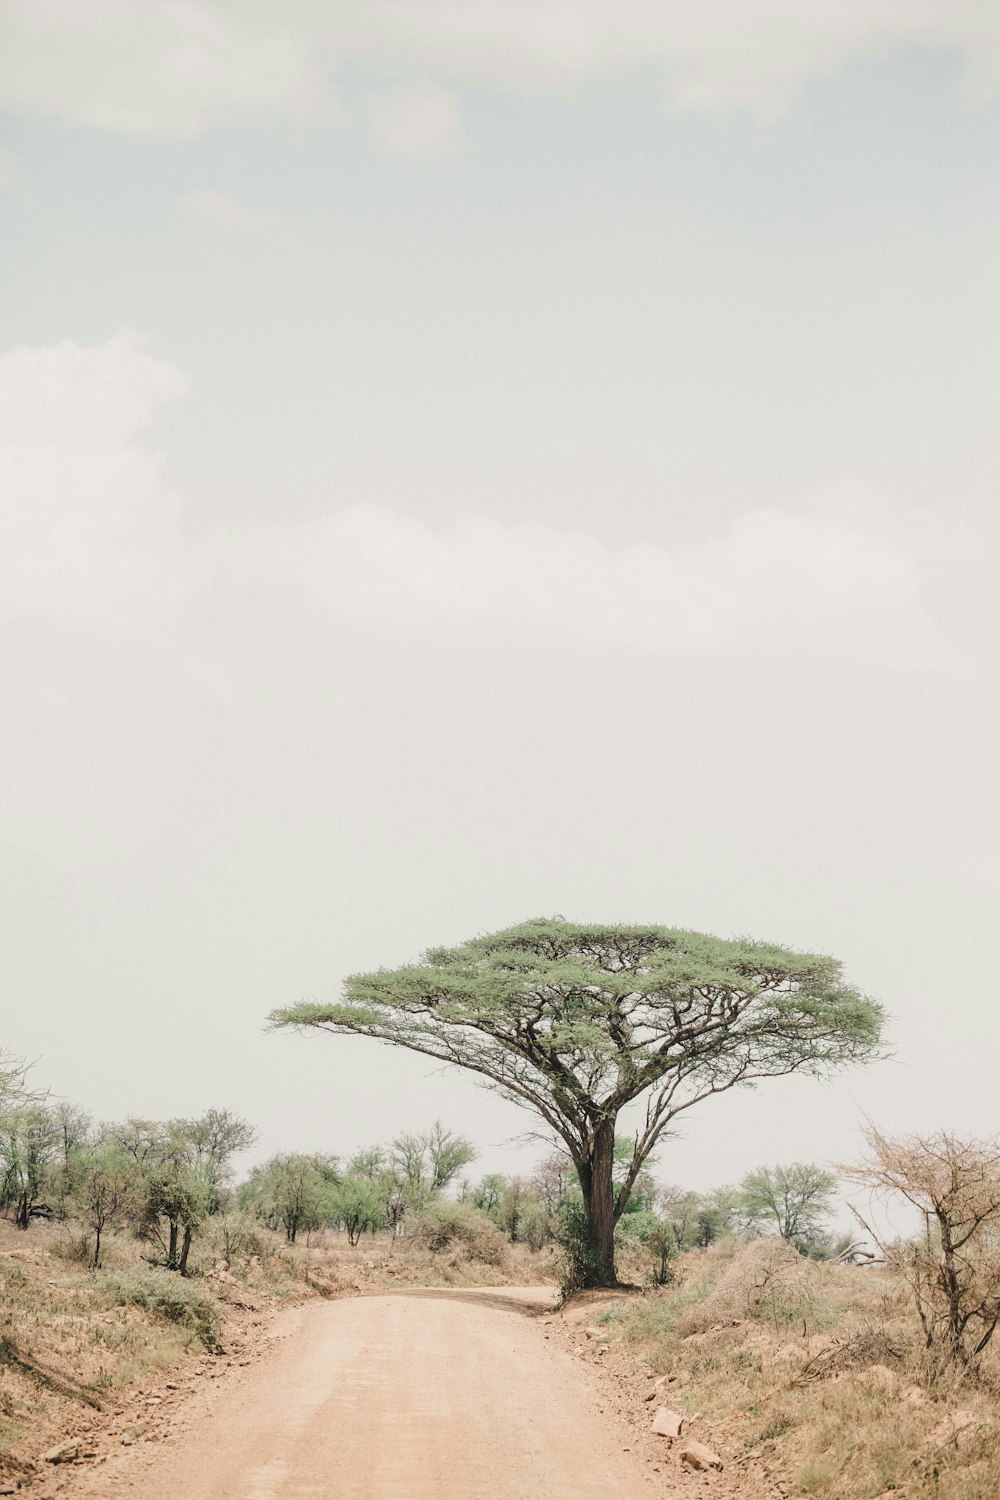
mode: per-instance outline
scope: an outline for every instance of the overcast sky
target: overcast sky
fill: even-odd
[[[893,1060],[827,1084],[785,1080],[705,1105],[661,1153],[660,1177],[698,1187],[733,1179],[761,1161],[851,1159],[864,1113],[886,1130],[998,1129],[995,935],[1000,887],[1000,745],[997,480],[1000,475],[1000,14],[994,0],[337,0],[0,0],[0,907],[4,1045],[37,1061],[36,1077],[103,1116],[188,1114],[225,1104],[259,1123],[262,1149],[349,1150],[440,1116],[481,1145],[481,1167],[528,1168],[539,1148],[511,1144],[533,1121],[458,1075],[363,1040],[263,1034],[269,1008],[336,995],[341,977],[535,915],[666,923],[831,952],[890,1010]]]

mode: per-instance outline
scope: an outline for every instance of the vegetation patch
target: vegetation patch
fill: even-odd
[[[147,1267],[106,1274],[102,1280],[104,1293],[111,1305],[139,1307],[153,1316],[188,1330],[207,1348],[214,1348],[219,1341],[221,1325],[221,1310],[217,1301],[207,1290],[196,1282],[175,1276],[167,1271]]]

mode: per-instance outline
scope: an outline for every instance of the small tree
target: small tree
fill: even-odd
[[[135,1217],[143,1205],[147,1187],[135,1162],[114,1148],[98,1147],[82,1155],[79,1161],[74,1188],[74,1202],[77,1213],[93,1234],[91,1265],[96,1271],[101,1265],[102,1238],[106,1230],[115,1227]]]
[[[0,1169],[4,1173],[0,1190],[3,1206],[13,1208],[16,1226],[25,1231],[29,1226],[33,1211],[40,1201],[44,1186],[57,1157],[60,1135],[58,1124],[52,1112],[43,1104],[30,1103],[11,1109],[0,1121]]]
[[[966,1364],[978,1358],[990,1342],[1000,1319],[1000,1138],[968,1139],[943,1131],[931,1136],[886,1137],[873,1128],[865,1132],[870,1155],[864,1164],[843,1169],[848,1178],[887,1198],[903,1197],[920,1215],[922,1227],[919,1239],[901,1248],[887,1243],[855,1209],[855,1216],[888,1257],[898,1259],[909,1282],[928,1349],[940,1351],[951,1363]]]
[[[193,1166],[207,1184],[209,1196],[208,1212],[212,1214],[217,1213],[221,1205],[223,1192],[231,1178],[233,1156],[253,1146],[257,1137],[255,1127],[226,1109],[212,1108],[199,1118],[182,1122],[183,1131],[191,1145]]]
[[[839,964],[830,958],[743,940],[730,941],[664,927],[580,925],[554,920],[530,922],[450,948],[433,949],[419,965],[350,977],[339,1003],[304,1002],[272,1013],[272,1024],[370,1036],[470,1070],[508,1098],[535,1111],[565,1143],[577,1172],[592,1249],[587,1281],[593,1285],[615,1284],[614,1231],[647,1156],[675,1116],[712,1095],[767,1077],[805,1071],[818,1074],[871,1057],[880,1037],[881,1008],[844,982]],[[613,1183],[615,1127],[621,1110],[644,1096],[645,1118],[635,1136],[631,1162],[617,1191]]]
[[[702,1200],[697,1193],[674,1186],[664,1186],[657,1189],[654,1196],[654,1204],[658,1216],[668,1229],[673,1242],[675,1255],[694,1247],[697,1242],[698,1215]]]
[[[485,1175],[470,1193],[472,1205],[481,1211],[494,1217],[507,1186],[508,1179],[503,1174],[491,1173]]]
[[[662,1286],[669,1284],[673,1277],[672,1262],[678,1253],[676,1238],[672,1227],[651,1210],[642,1209],[632,1214],[625,1214],[619,1222],[618,1231],[623,1239],[638,1244],[645,1250],[651,1261],[650,1277],[654,1284]]]
[[[385,1203],[378,1186],[370,1177],[349,1174],[333,1190],[331,1198],[331,1215],[344,1226],[350,1246],[356,1246],[365,1230],[374,1232],[381,1227],[385,1219]]]
[[[191,1134],[191,1121],[179,1119],[162,1122],[134,1118],[104,1127],[102,1141],[133,1164],[142,1181],[144,1203],[140,1223],[143,1236],[161,1249],[163,1266],[186,1276],[195,1232],[209,1213],[212,1199],[212,1188],[203,1157]]]
[[[751,1226],[767,1225],[773,1227],[782,1239],[805,1247],[817,1239],[829,1214],[837,1180],[831,1173],[814,1164],[796,1162],[785,1166],[761,1167],[747,1174],[740,1185],[738,1204],[740,1212]]]
[[[288,1243],[295,1244],[299,1231],[312,1229],[337,1217],[332,1194],[340,1179],[335,1158],[316,1154],[280,1154],[253,1169],[242,1194],[253,1205],[261,1220],[270,1227],[283,1229]]]
[[[60,1218],[64,1219],[79,1185],[84,1162],[92,1142],[92,1121],[88,1112],[80,1107],[66,1101],[62,1101],[51,1107],[51,1113],[57,1127],[59,1138],[55,1161],[50,1176],[52,1197]]]
[[[420,1203],[446,1189],[461,1170],[475,1159],[476,1153],[472,1143],[447,1129],[437,1120],[429,1130],[418,1133],[402,1133],[391,1143],[390,1160],[392,1166],[410,1188],[413,1203]]]
[[[703,1250],[732,1232],[737,1218],[739,1197],[737,1190],[725,1185],[698,1196],[695,1218],[695,1246]]]

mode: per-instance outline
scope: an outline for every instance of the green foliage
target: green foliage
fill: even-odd
[[[697,1196],[695,1215],[695,1234],[694,1243],[697,1248],[705,1249],[730,1235],[737,1221],[740,1208],[739,1191],[726,1185]]]
[[[675,1235],[671,1226],[650,1210],[640,1210],[622,1217],[616,1231],[622,1240],[640,1245],[647,1253],[651,1262],[650,1279],[657,1285],[666,1285],[673,1279],[672,1262],[678,1253]]]
[[[257,1213],[262,1222],[273,1228],[282,1228],[289,1243],[294,1244],[300,1231],[314,1229],[337,1218],[334,1194],[340,1180],[336,1158],[317,1154],[282,1153],[253,1168],[241,1192],[242,1201]]]
[[[446,1129],[440,1121],[436,1121],[426,1132],[401,1134],[392,1143],[389,1154],[391,1167],[410,1191],[411,1201],[418,1203],[446,1189],[462,1169],[475,1159],[476,1152],[471,1142]]]
[[[91,1267],[96,1270],[101,1264],[102,1239],[105,1231],[131,1220],[140,1212],[145,1199],[148,1203],[148,1185],[136,1163],[115,1147],[104,1145],[88,1148],[77,1148],[74,1160],[73,1204],[79,1218],[86,1224],[92,1235]]]
[[[579,1176],[601,1279],[614,1278],[612,1226],[625,1210],[645,1160],[675,1115],[715,1093],[771,1076],[801,1071],[819,1074],[874,1055],[883,1017],[880,1007],[845,982],[836,960],[747,940],[729,940],[657,926],[596,926],[539,919],[450,948],[430,950],[421,964],[350,977],[337,1004],[302,1003],[273,1013],[272,1024],[371,1036],[474,1071],[504,1095],[535,1110],[565,1142]],[[646,1123],[615,1183],[612,1137],[618,1113],[627,1103],[648,1093]]]
[[[694,1248],[698,1243],[699,1222],[703,1206],[703,1197],[695,1192],[672,1186],[662,1186],[655,1191],[655,1203],[660,1218],[669,1227],[676,1254]]]
[[[191,1153],[191,1164],[207,1185],[209,1196],[209,1210],[213,1213],[218,1211],[225,1188],[231,1178],[233,1157],[240,1152],[248,1149],[256,1142],[256,1131],[251,1125],[228,1110],[212,1108],[199,1118],[178,1123],[190,1143]]]
[[[738,1202],[739,1208],[749,1225],[774,1229],[783,1239],[805,1249],[820,1239],[825,1221],[829,1215],[836,1186],[836,1177],[816,1164],[795,1162],[784,1166],[761,1167],[747,1174],[741,1183]]]
[[[38,1204],[51,1166],[56,1159],[59,1143],[59,1128],[53,1113],[43,1104],[29,1102],[7,1112],[0,1120],[0,1170],[3,1174],[0,1190],[0,1203],[5,1208],[13,1208],[17,1227],[28,1229],[33,1211]]]
[[[359,1242],[361,1236],[366,1230],[374,1232],[383,1226],[385,1219],[385,1199],[378,1183],[367,1177],[356,1175],[348,1175],[333,1188],[330,1198],[330,1210],[332,1217],[342,1224],[347,1233],[349,1242],[353,1246]]]
[[[599,1260],[594,1245],[589,1220],[581,1198],[571,1195],[561,1201],[556,1216],[555,1236],[563,1254],[563,1270],[561,1280],[561,1289],[564,1296],[582,1288],[594,1285],[600,1270]]]
[[[253,1129],[228,1111],[213,1109],[198,1119],[175,1119],[163,1122],[134,1118],[104,1128],[102,1142],[131,1162],[142,1180],[144,1199],[140,1228],[147,1239],[160,1248],[163,1266],[187,1276],[193,1237],[206,1218],[218,1211],[231,1171],[232,1156],[254,1140]]]
[[[494,1173],[485,1175],[472,1191],[471,1200],[474,1206],[486,1213],[493,1215],[497,1212],[507,1187],[508,1180],[503,1174]]]

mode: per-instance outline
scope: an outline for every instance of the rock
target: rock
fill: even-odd
[[[666,1407],[660,1407],[655,1414],[652,1426],[652,1432],[672,1440],[680,1438],[684,1420],[683,1415]]]
[[[44,1461],[55,1464],[69,1462],[75,1462],[80,1456],[80,1439],[65,1441],[49,1450],[42,1455]]]
[[[0,1484],[0,1495],[12,1495],[16,1493],[16,1487],[8,1484]]]
[[[722,1470],[723,1464],[721,1458],[705,1445],[695,1441],[689,1441],[680,1453],[680,1461],[697,1470]]]
[[[690,1380],[689,1372],[684,1371],[658,1376],[644,1399],[651,1401],[666,1394],[671,1387],[678,1386]]]
[[[589,1326],[584,1328],[583,1332],[588,1339],[594,1339],[607,1342],[607,1334],[601,1329],[595,1326]]]
[[[144,1422],[139,1422],[129,1426],[123,1431],[122,1438],[122,1443],[127,1446],[133,1444],[137,1439],[145,1434],[147,1430],[147,1424]]]

